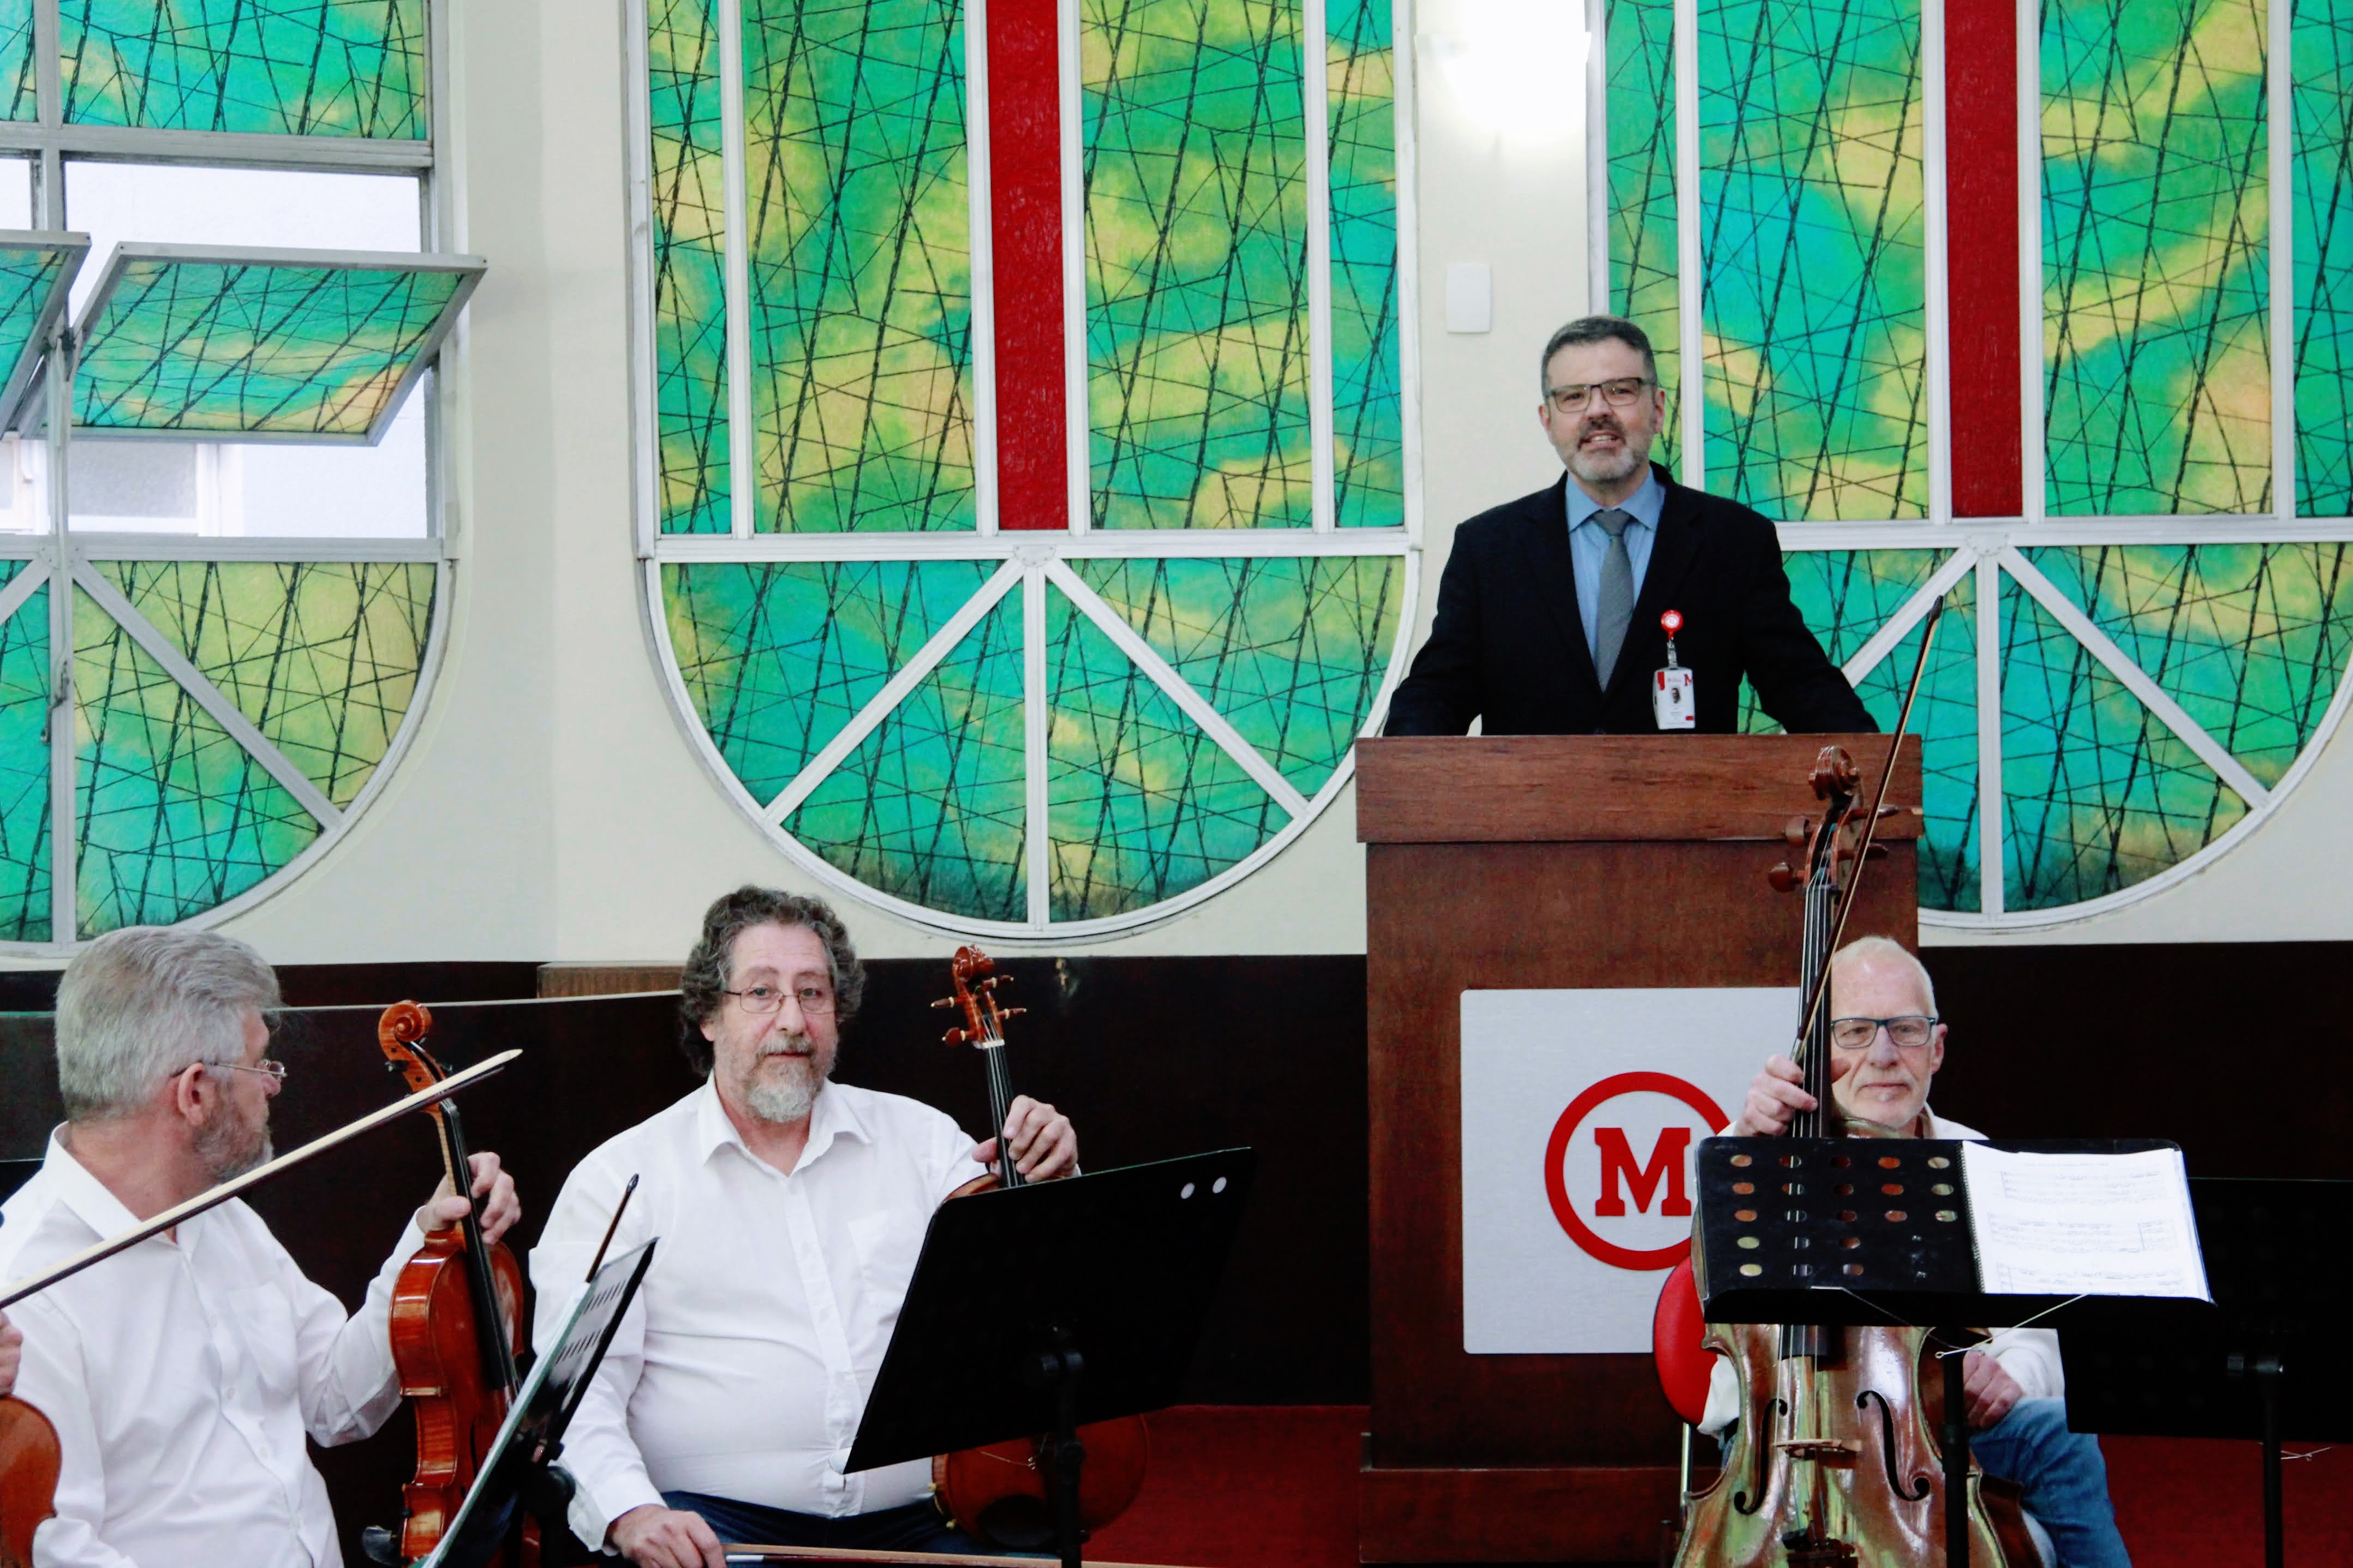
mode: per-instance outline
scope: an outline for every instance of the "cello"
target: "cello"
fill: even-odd
[[[934,1484],[938,1505],[957,1527],[985,1542],[1024,1551],[1045,1547],[1055,1538],[1045,1436],[994,1444],[934,1458]],[[1014,1096],[1004,1048],[1003,1022],[1026,1011],[999,1006],[994,992],[1011,977],[996,973],[994,961],[976,947],[960,947],[952,963],[953,995],[932,1005],[957,1009],[965,1022],[944,1033],[945,1044],[976,1047],[986,1063],[993,1124],[1001,1141]],[[1079,1489],[1079,1524],[1083,1533],[1105,1527],[1132,1505],[1142,1488],[1148,1458],[1148,1438],[1141,1415],[1079,1426],[1076,1431],[1085,1457]],[[970,1186],[968,1193],[1027,1184],[1008,1149],[1001,1143],[997,1173]]]
[[[406,1516],[396,1545],[380,1527],[367,1531],[367,1550],[378,1562],[417,1562],[433,1552],[470,1489],[521,1384],[516,1358],[524,1349],[522,1271],[504,1243],[485,1244],[475,1212],[430,1236],[396,1278],[388,1326],[402,1393],[413,1405],[418,1455],[416,1473],[404,1488]],[[415,1092],[429,1091],[448,1076],[424,1044],[433,1026],[429,1011],[411,1001],[388,1007],[378,1022],[378,1043],[388,1063]],[[471,1196],[470,1160],[456,1104],[445,1100],[428,1107],[452,1192]],[[492,1562],[509,1568],[535,1568],[538,1559],[536,1527],[528,1522]]]
[[[54,1514],[55,1491],[62,1459],[55,1428],[39,1409],[17,1398],[0,1398],[0,1568],[28,1568],[33,1560],[32,1540],[40,1524]]]
[[[1945,1426],[1943,1357],[1966,1349],[1939,1332],[1915,1327],[1710,1324],[1703,1345],[1731,1362],[1740,1384],[1738,1427],[1721,1472],[1709,1487],[1688,1498],[1676,1568],[1879,1568],[1944,1561],[1951,1506],[1968,1510],[1962,1535],[1969,1562],[2015,1568],[2040,1568],[2014,1490],[1972,1468],[1958,1503],[1947,1496],[1939,1430]],[[1792,1119],[1791,1138],[1852,1137],[1857,1152],[1831,1159],[1830,1196],[1851,1195],[1870,1159],[1866,1140],[1911,1132],[1842,1118],[1831,1091],[1829,973],[1871,844],[1928,654],[1937,611],[1933,608],[1874,805],[1859,805],[1859,770],[1843,748],[1823,747],[1809,780],[1823,812],[1816,825],[1791,824],[1799,864],[1775,868],[1770,879],[1780,889],[1804,886],[1799,1022],[1793,1050],[1816,1108]]]

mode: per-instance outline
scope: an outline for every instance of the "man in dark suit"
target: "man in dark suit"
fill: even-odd
[[[1765,710],[1791,732],[1873,731],[1878,728],[1794,607],[1773,523],[1749,508],[1678,485],[1647,457],[1666,414],[1650,341],[1636,324],[1615,317],[1588,317],[1556,331],[1543,356],[1540,420],[1568,471],[1553,487],[1482,513],[1460,526],[1441,580],[1434,628],[1391,702],[1388,734],[1461,734],[1479,718],[1486,734],[1654,732],[1653,673],[1668,664],[1662,613],[1677,611],[1676,664],[1692,671],[1698,731],[1734,732],[1743,677],[1753,682]]]

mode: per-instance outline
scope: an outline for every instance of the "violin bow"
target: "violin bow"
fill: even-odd
[[[1839,951],[1875,837],[1877,823],[1883,814],[1895,764],[1919,691],[1944,607],[1944,595],[1940,595],[1931,605],[1922,623],[1923,637],[1871,812],[1865,822],[1862,839],[1855,858],[1854,878],[1840,898],[1838,913],[1825,953],[1823,964],[1800,1020],[1796,1041],[1800,1048],[1810,1037],[1815,1020],[1825,1000],[1831,978],[1830,958]]]
[[[521,1056],[520,1049],[509,1049],[375,1111],[156,1215],[124,1232],[96,1244],[42,1274],[16,1281],[0,1295],[0,1310],[10,1306],[135,1245],[244,1193],[282,1173],[411,1112],[423,1110],[497,1074]]]

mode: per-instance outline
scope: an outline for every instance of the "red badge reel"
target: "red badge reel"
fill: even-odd
[[[1675,634],[1683,628],[1683,620],[1679,612],[1671,608],[1662,613],[1659,622],[1667,635],[1665,667],[1654,672],[1653,684],[1654,718],[1659,731],[1695,729],[1696,718],[1694,671],[1679,666],[1674,641]]]

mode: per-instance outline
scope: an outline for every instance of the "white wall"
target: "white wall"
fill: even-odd
[[[709,898],[745,879],[822,890],[744,818],[702,769],[658,683],[631,539],[621,26],[617,0],[456,0],[453,58],[458,247],[487,255],[491,266],[460,337],[451,386],[451,509],[460,552],[446,658],[420,733],[381,796],[318,867],[230,927],[283,963],[434,959],[659,960],[681,953]],[[1535,355],[1547,331],[1586,308],[1580,76],[1563,61],[1557,130],[1495,129],[1440,62],[1510,32],[1502,0],[1428,0],[1416,40],[1425,548],[1418,643],[1456,521],[1552,481],[1559,468],[1535,425]],[[2335,892],[2353,879],[2353,758],[2340,743],[2265,828],[2213,868],[2123,913],[2031,934],[2031,942],[2353,937],[2353,909]],[[1155,929],[1085,949],[1101,953],[1322,952],[1363,951],[1363,860],[1346,794],[1296,842],[1238,889]],[[1441,279],[1454,261],[1493,268],[1494,323],[1483,335],[1445,331]],[[863,950],[877,956],[944,954],[954,942],[866,907],[844,907]]]

